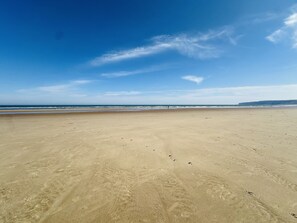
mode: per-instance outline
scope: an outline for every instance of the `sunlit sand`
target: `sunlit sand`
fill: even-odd
[[[23,115],[0,115],[0,222],[186,222],[216,222],[220,223],[241,222],[297,222],[297,109],[227,109],[176,111],[134,112],[118,113]]]

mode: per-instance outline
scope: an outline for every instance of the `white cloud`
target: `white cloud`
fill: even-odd
[[[90,63],[93,66],[99,66],[103,64],[120,61],[130,59],[146,56],[158,53],[163,51],[167,48],[169,48],[169,45],[163,44],[158,44],[160,45],[155,45],[143,47],[139,47],[132,49],[121,51],[110,53],[105,54],[92,60]]]
[[[94,81],[92,80],[75,80],[64,84],[50,85],[42,86],[34,88],[28,89],[22,89],[18,90],[19,93],[23,93],[30,92],[32,93],[37,91],[49,93],[54,94],[68,91],[73,90],[79,86],[82,85],[88,84]]]
[[[272,11],[265,11],[267,12],[256,13],[252,14],[244,15],[236,22],[235,21],[234,26],[239,27],[244,27],[254,25],[271,22],[272,21],[282,18],[284,15],[284,13],[276,13]]]
[[[145,73],[149,73],[159,71],[164,69],[168,66],[154,66],[152,67],[147,68],[143,69],[140,69],[128,71],[122,71],[106,73],[102,73],[101,76],[103,77],[110,78],[114,78],[128,76],[139,74]]]
[[[285,25],[290,27],[295,26],[297,25],[297,13],[293,13],[293,14],[286,18],[284,22]]]
[[[53,97],[52,93],[39,91],[38,94],[29,92],[23,92],[20,94],[0,94],[0,104],[236,104],[240,102],[264,100],[277,100],[296,99],[297,91],[297,84],[293,84],[289,85],[256,86],[225,87],[223,88],[206,88],[190,90],[145,91],[123,91],[90,93],[84,92],[73,92],[69,91],[59,92],[59,97]]]
[[[249,19],[248,23],[253,23],[255,24],[268,22],[279,18],[280,15],[272,12],[266,12],[264,13],[251,15],[249,18],[246,19]]]
[[[71,86],[67,84],[63,84],[65,85],[52,85],[39,87],[36,89],[42,91],[46,92],[53,93],[61,92],[66,90]]]
[[[69,83],[73,85],[78,85],[87,84],[93,82],[93,80],[76,80]]]
[[[113,78],[120,77],[129,76],[142,73],[146,73],[150,72],[150,71],[139,69],[141,70],[126,71],[122,71],[107,73],[102,73],[101,75],[102,77]]]
[[[265,38],[268,40],[274,43],[277,43],[283,39],[286,34],[287,33],[283,31],[285,30],[279,29],[277,30]]]
[[[286,41],[289,38],[291,42],[292,48],[296,48],[297,50],[297,12],[294,11],[293,13],[286,18],[285,18],[283,22],[283,26],[275,31],[271,34],[266,37],[266,39],[273,43],[278,43],[282,41]]]
[[[205,79],[202,77],[190,75],[186,75],[188,76],[183,76],[182,79],[193,82],[197,84],[199,84]]]
[[[222,52],[219,48],[215,43],[215,41],[223,40],[227,41],[232,44],[236,44],[236,39],[232,37],[233,33],[232,28],[228,27],[220,30],[212,31],[205,33],[194,35],[188,35],[184,34],[176,35],[164,35],[158,36],[151,38],[151,44],[144,46],[134,48],[125,50],[110,52],[97,57],[89,62],[91,66],[99,66],[104,64],[126,60],[131,59],[143,57],[156,54],[170,50],[176,51],[182,55],[187,56],[192,58],[201,59],[214,58],[219,57]]]
[[[117,92],[107,92],[103,94],[106,96],[128,96],[139,95],[142,93],[138,91],[119,91]]]
[[[297,84],[290,85],[283,85],[261,86],[245,86],[235,87],[213,88],[207,88],[192,90],[179,90],[157,91],[148,91],[138,92],[135,94],[102,94],[97,96],[96,100],[101,103],[122,104],[192,104],[235,104],[242,102],[264,100],[277,100],[296,99],[297,91]]]

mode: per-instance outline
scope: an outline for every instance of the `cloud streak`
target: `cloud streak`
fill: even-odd
[[[18,90],[19,93],[34,92],[42,92],[54,94],[61,93],[76,89],[78,87],[82,85],[85,85],[93,82],[93,80],[75,80],[64,84],[50,85],[42,86],[30,89],[22,89]]]
[[[294,99],[297,94],[297,84],[292,84],[290,85],[282,85],[260,86],[245,86],[235,87],[213,88],[206,88],[190,90],[178,90],[156,91],[149,91],[137,92],[137,94],[116,94],[110,95],[104,94],[97,97],[104,101],[111,103],[118,103],[143,104],[144,100],[146,104],[236,104],[240,102],[263,100],[277,100]]]
[[[292,84],[288,85],[255,86],[226,87],[220,88],[205,88],[189,90],[144,91],[133,90],[129,91],[99,92],[91,94],[87,92],[77,92],[67,91],[59,92],[59,97],[53,97],[52,93],[44,91],[38,91],[38,95],[34,92],[28,91],[20,93],[6,95],[4,94],[0,94],[0,103],[3,104],[234,104],[247,101],[268,100],[275,100],[296,99],[297,91],[297,84]]]
[[[194,35],[181,34],[177,35],[166,35],[156,36],[150,39],[150,44],[143,46],[129,49],[125,50],[116,51],[107,53],[95,58],[88,63],[94,67],[99,66],[110,63],[118,62],[126,60],[139,58],[157,54],[171,50],[175,51],[184,56],[197,59],[202,59],[215,58],[221,56],[222,50],[215,44],[219,41],[226,41],[231,44],[236,44],[236,40],[233,36],[233,28],[228,27],[218,30],[214,31],[210,31],[206,33],[202,33]]]
[[[119,96],[130,96],[139,95],[142,93],[138,91],[118,91],[116,92],[106,92],[105,91],[104,96],[110,96],[114,97]]]
[[[293,48],[297,49],[297,13],[295,8],[294,11],[287,17],[283,20],[283,26],[278,29],[266,37],[267,40],[275,44],[285,41],[289,39],[291,43],[292,48]]]
[[[102,73],[101,75],[102,77],[111,78],[115,78],[128,76],[140,74],[146,73],[150,73],[159,71],[163,70],[167,68],[167,66],[155,66],[151,67],[143,69],[139,69],[127,71],[121,71],[106,73]]]
[[[182,79],[185,80],[193,82],[197,84],[199,84],[205,79],[203,77],[191,75],[185,75],[187,76],[183,76]]]
[[[271,12],[267,11],[269,12],[266,12],[254,14],[247,15],[241,18],[236,24],[238,26],[247,26],[260,24],[270,22],[274,20],[276,20],[282,17],[283,15],[283,13],[279,13]]]

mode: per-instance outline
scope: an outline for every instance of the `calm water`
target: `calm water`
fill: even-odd
[[[231,105],[0,105],[0,114],[27,114],[50,113],[64,113],[87,112],[104,112],[109,111],[113,112],[124,111],[133,111],[156,110],[181,109],[187,109],[194,108],[198,109],[213,108],[239,108],[262,107],[289,107],[285,105],[279,106],[259,106],[261,105],[253,106]]]
[[[0,105],[0,114],[28,113],[51,113],[56,112],[60,113],[65,112],[85,112],[116,111],[133,111],[154,110],[177,109],[184,108],[182,109],[193,108],[224,108],[239,107],[236,105]]]

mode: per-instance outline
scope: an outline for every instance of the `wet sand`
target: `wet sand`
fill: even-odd
[[[216,222],[220,223],[241,222],[297,222],[297,108],[283,109],[227,109],[110,113],[19,115],[0,115],[0,222],[160,222]]]

